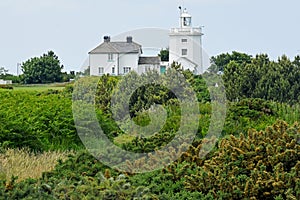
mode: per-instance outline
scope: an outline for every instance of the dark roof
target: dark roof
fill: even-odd
[[[154,57],[140,57],[139,60],[138,64],[160,64],[160,57],[156,56]]]
[[[141,50],[141,45],[138,44],[134,42],[104,42],[91,51],[90,50],[89,54],[114,53],[138,53],[143,50]]]

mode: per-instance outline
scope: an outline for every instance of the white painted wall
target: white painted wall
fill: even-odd
[[[140,55],[138,54],[130,53],[128,54],[120,54],[119,61],[120,61],[119,64],[119,75],[123,75],[124,73],[124,67],[130,67],[132,72],[132,70],[133,70],[137,72],[138,72],[138,63],[139,57]]]
[[[192,63],[187,60],[183,58],[179,58],[178,61],[184,68],[185,70],[189,70],[194,73],[196,73],[195,70],[195,69],[197,66],[193,63]]]
[[[159,74],[160,72],[160,65],[155,64],[157,65],[143,64],[141,65],[139,65],[138,68],[138,74],[142,74],[147,72],[149,70],[157,70]]]
[[[100,76],[104,74],[119,75],[123,75],[124,73],[124,67],[130,67],[132,71],[133,70],[137,72],[138,72],[138,62],[140,54],[136,53],[130,53],[126,54],[114,54],[113,56],[114,60],[108,60],[108,54],[91,54],[89,55],[90,75],[93,76]],[[103,74],[99,74],[99,70],[100,66],[104,68],[104,72]],[[116,73],[112,74],[112,70],[113,66],[115,68],[115,72]]]
[[[117,69],[118,63],[117,54],[114,54],[114,61],[108,60],[108,54],[90,54],[89,56],[90,74],[92,76],[98,76],[103,75],[103,74],[99,74],[99,68],[102,67],[104,68],[104,74],[113,74],[112,73],[112,68],[115,67],[115,73],[117,73]]]
[[[0,79],[0,85],[3,85],[12,84],[12,80],[6,80]]]
[[[169,41],[169,49],[170,53],[169,58],[171,64],[173,61],[178,62],[180,58],[185,57],[187,58],[198,65],[198,70],[197,68],[198,73],[202,73],[202,71],[200,68],[202,65],[202,49],[201,38],[202,34],[200,28],[173,28],[175,29],[171,29],[169,36],[170,40]],[[182,49],[187,49],[187,55],[185,56],[182,55]],[[182,42],[182,38],[187,40],[187,42]],[[183,65],[184,69],[188,68],[182,64],[184,63],[180,63]]]

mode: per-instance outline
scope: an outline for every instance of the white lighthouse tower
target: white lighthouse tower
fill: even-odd
[[[169,62],[171,63],[175,61],[181,64],[185,70],[188,69],[195,74],[203,74],[202,47],[202,42],[201,38],[203,34],[201,28],[202,27],[192,27],[192,16],[188,13],[186,9],[182,10],[179,6],[180,12],[180,28],[171,28],[169,35]]]

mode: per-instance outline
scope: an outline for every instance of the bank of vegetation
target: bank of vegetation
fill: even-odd
[[[253,57],[235,52],[214,58],[216,66],[212,66],[207,74],[202,76],[195,76],[188,72],[182,72],[179,66],[172,66],[178,71],[182,73],[195,92],[199,103],[199,113],[195,138],[187,152],[183,153],[176,161],[161,169],[144,173],[136,173],[122,172],[105,165],[87,152],[77,133],[76,128],[87,128],[75,126],[72,109],[75,103],[85,99],[94,106],[97,120],[109,140],[125,150],[135,152],[150,152],[165,145],[174,138],[180,126],[181,114],[179,101],[172,91],[158,84],[150,84],[139,88],[133,93],[129,103],[129,117],[137,124],[143,126],[150,124],[152,115],[148,111],[155,104],[160,104],[166,111],[166,123],[158,132],[149,136],[141,132],[128,133],[118,126],[112,112],[123,113],[122,108],[117,106],[115,111],[111,106],[111,97],[121,90],[120,85],[138,82],[143,78],[134,73],[129,74],[129,79],[109,76],[82,78],[73,85],[68,85],[64,90],[29,91],[0,89],[0,146],[1,150],[0,163],[0,196],[6,199],[263,199],[300,199],[300,135],[298,93],[300,86],[298,82],[299,64],[297,57],[293,62],[284,56],[277,61],[270,61],[265,54]],[[210,99],[209,90],[216,89],[215,76],[222,77],[226,87],[227,109],[226,119],[220,137],[212,151],[203,157],[199,156],[203,145],[212,142],[213,138],[205,138],[209,127],[212,114],[212,104],[215,99]],[[30,160],[40,160],[42,164],[44,156],[49,156],[49,168],[43,168],[43,173],[34,177],[15,172],[21,169],[12,164],[13,169],[8,167],[18,155],[22,155],[24,165],[30,165]],[[164,116],[160,114],[157,118],[163,120]],[[212,77],[210,82],[206,81],[208,76]],[[174,75],[170,70],[166,75]],[[223,70],[224,75],[217,75]]]

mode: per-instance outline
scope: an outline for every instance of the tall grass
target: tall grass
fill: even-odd
[[[295,104],[291,105],[284,103],[277,103],[275,102],[273,103],[276,111],[278,115],[278,119],[284,120],[290,124],[292,124],[297,121],[299,122],[300,120],[300,104]]]
[[[69,155],[74,153],[69,151],[62,152],[58,151],[50,151],[37,154],[33,153],[26,149],[8,149],[0,152],[0,179],[4,179],[8,180],[13,176],[17,176],[19,182],[28,178],[37,178],[41,177],[42,173],[53,170],[59,159],[60,160],[65,161]]]

